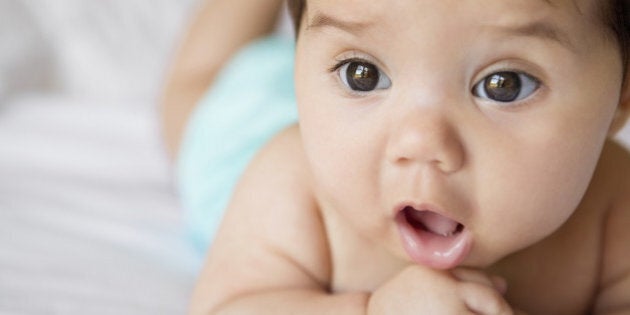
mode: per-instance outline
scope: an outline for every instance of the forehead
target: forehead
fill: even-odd
[[[569,15],[574,15],[590,19],[599,19],[601,7],[610,1],[606,0],[480,0],[396,0],[392,1],[378,0],[309,0],[307,8],[309,15],[321,10],[334,10],[339,16],[362,18],[363,20],[383,18],[385,16],[392,15],[398,18],[409,15],[418,16],[425,12],[433,15],[440,13],[448,14],[454,11],[459,15],[465,14],[476,15],[481,19],[493,19],[526,17],[535,18],[544,15],[554,16]]]
[[[602,32],[607,33],[601,15],[602,0],[439,0],[397,0],[393,1],[375,0],[311,0],[308,5],[305,22],[307,30],[323,25],[337,27],[357,35],[368,34],[373,30],[378,30],[383,34],[406,34],[413,38],[415,33],[419,30],[445,34],[460,34],[464,32],[470,35],[476,32],[494,32],[508,30],[505,34],[532,36],[555,41],[575,51],[589,47],[606,36],[602,36]]]

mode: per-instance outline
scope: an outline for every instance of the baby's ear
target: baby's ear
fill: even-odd
[[[625,80],[620,99],[618,106],[609,131],[609,136],[614,136],[617,132],[623,128],[627,121],[630,116],[630,81],[630,71],[629,71]]]

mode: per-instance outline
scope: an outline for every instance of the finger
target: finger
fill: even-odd
[[[478,314],[489,315],[512,315],[514,314],[511,308],[499,292],[495,289],[486,285],[472,282],[467,282],[465,283],[461,283],[458,288],[461,297],[467,307],[472,311]]]
[[[501,277],[497,276],[489,276],[483,272],[471,269],[462,268],[458,268],[451,271],[452,275],[458,280],[464,282],[471,282],[480,284],[488,286],[494,288],[504,295],[507,290],[507,283],[505,279]]]
[[[494,275],[492,276],[491,277],[491,281],[492,281],[495,288],[503,295],[507,294],[508,284],[505,278],[498,276]]]

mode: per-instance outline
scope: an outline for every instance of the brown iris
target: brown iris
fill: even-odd
[[[517,99],[521,91],[521,80],[518,73],[505,71],[507,72],[498,72],[486,78],[484,84],[484,89],[488,97],[499,102],[511,102]]]
[[[379,81],[379,72],[377,68],[373,65],[369,63],[361,62],[350,62],[347,69],[346,74],[347,81],[349,86],[352,90],[365,92],[374,90],[377,86]]]

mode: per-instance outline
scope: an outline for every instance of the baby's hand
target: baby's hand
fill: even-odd
[[[506,282],[498,277],[491,277],[481,272],[468,269],[457,269],[450,271],[439,271],[416,265],[408,267],[373,293],[368,304],[368,315],[399,314],[397,315],[413,314],[457,315],[466,314],[499,315],[511,315],[516,314],[502,296],[506,290]]]

